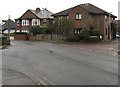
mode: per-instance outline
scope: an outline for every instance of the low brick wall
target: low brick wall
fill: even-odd
[[[36,37],[37,36],[30,35],[29,38],[29,40],[37,40]]]
[[[26,35],[24,34],[18,34],[14,35],[14,40],[26,40]]]

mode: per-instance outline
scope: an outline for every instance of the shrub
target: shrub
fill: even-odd
[[[80,35],[69,37],[66,38],[66,41],[78,42],[82,40],[86,41],[95,42],[100,41],[100,32],[101,31],[97,30],[83,29]]]
[[[23,32],[16,32],[13,34],[27,34],[29,33]]]
[[[70,36],[72,37],[68,37],[67,36],[66,41],[76,42],[79,42],[80,40],[80,36]]]
[[[98,30],[90,30],[90,36],[100,36],[100,31]]]
[[[90,42],[96,42],[100,41],[99,37],[89,37],[88,40]]]
[[[45,26],[33,26],[30,30],[31,33],[33,33],[33,35],[40,34],[51,34],[53,32],[54,28],[53,26],[47,26],[49,27]]]

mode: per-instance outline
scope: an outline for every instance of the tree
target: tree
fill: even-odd
[[[36,36],[36,34],[42,34],[46,32],[48,27],[46,26],[32,26],[30,30],[31,33],[34,33],[32,34]]]
[[[120,32],[120,25],[118,25],[120,24],[116,25],[116,32]]]
[[[64,31],[65,35],[67,36],[73,31],[75,23],[74,24],[74,20],[73,22],[72,20],[65,17],[61,18],[59,21],[58,19],[59,24],[59,28],[63,31]]]

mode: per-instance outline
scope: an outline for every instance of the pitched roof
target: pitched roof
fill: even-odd
[[[59,16],[68,15],[69,12],[74,8],[78,6],[79,6],[84,9],[88,11],[89,13],[96,14],[104,14],[108,15],[110,14],[106,11],[95,6],[89,3],[85,3],[87,4],[81,4],[74,7],[68,9],[55,14],[52,16]],[[111,16],[116,18],[117,17],[111,14]]]
[[[19,18],[17,19],[21,19],[24,15],[25,13],[26,15],[26,12],[30,11],[31,12],[36,16],[41,19],[46,18],[52,19],[55,18],[51,15],[53,15],[53,13],[49,11],[45,8],[44,9],[39,11],[40,12],[36,12],[36,10],[29,9]],[[16,20],[16,19],[15,18],[15,20]]]
[[[44,9],[39,12],[36,12],[36,10],[29,10],[36,15],[38,17],[42,19],[43,18],[48,18],[53,19],[53,16],[52,15],[54,14],[46,9]]]
[[[15,29],[15,22],[13,20],[9,19],[8,19],[5,24],[2,25],[2,30],[9,29],[7,28]]]
[[[59,12],[53,15],[54,16],[67,16],[70,11],[71,11],[73,7],[71,8],[70,8],[66,10]]]

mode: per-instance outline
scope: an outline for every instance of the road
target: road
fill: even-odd
[[[2,68],[7,69],[15,70],[16,71],[21,72],[27,75],[38,84],[43,83],[41,84],[52,85],[117,85],[118,83],[118,58],[117,56],[113,56],[97,52],[88,51],[83,49],[71,47],[69,46],[65,46],[57,44],[48,43],[44,42],[39,42],[21,41],[13,41],[13,45],[7,49],[3,50],[2,53]],[[9,82],[10,79],[6,79],[7,77],[3,75],[3,81]]]

